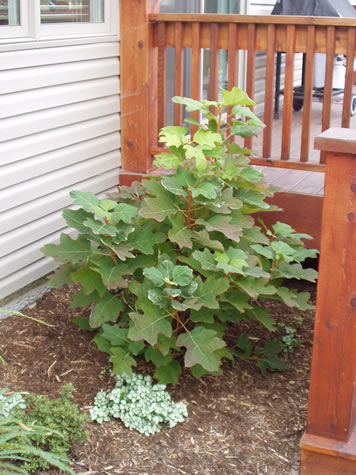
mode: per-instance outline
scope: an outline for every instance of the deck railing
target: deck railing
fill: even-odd
[[[226,50],[228,61],[226,82],[229,89],[237,84],[238,72],[237,55],[239,51],[247,51],[246,90],[250,97],[254,99],[256,74],[256,52],[266,53],[264,116],[262,118],[266,126],[263,133],[262,150],[257,150],[259,157],[252,160],[254,164],[324,171],[325,155],[321,154],[319,163],[309,161],[315,53],[326,53],[325,83],[320,131],[328,129],[331,124],[331,108],[333,97],[333,70],[335,54],[346,55],[346,72],[341,124],[336,124],[347,129],[350,125],[350,113],[353,83],[353,67],[356,45],[356,19],[319,17],[263,16],[207,14],[160,14],[157,0],[138,0],[134,2],[121,2],[121,38],[122,124],[122,156],[124,169],[139,172],[147,171],[150,167],[150,158],[157,150],[157,131],[166,124],[166,93],[167,85],[166,64],[167,48],[174,48],[174,95],[183,95],[184,49],[191,49],[191,97],[201,100],[201,57],[203,49],[210,49],[210,63],[208,93],[208,100],[217,100],[219,80],[219,50]],[[302,117],[300,156],[292,159],[291,155],[295,53],[304,53],[304,105]],[[283,108],[281,146],[278,155],[273,154],[272,137],[275,133],[273,116],[275,88],[275,65],[277,52],[285,53],[284,103]],[[174,124],[181,124],[183,119],[182,105],[174,104]],[[138,132],[146,144],[146,151],[143,146],[135,147],[135,136]],[[252,136],[245,139],[245,147],[255,148]],[[139,94],[144,101],[140,108],[132,102]],[[144,127],[137,131],[137,119]],[[136,149],[146,157],[135,155]]]

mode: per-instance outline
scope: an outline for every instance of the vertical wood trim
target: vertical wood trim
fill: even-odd
[[[300,159],[302,163],[308,161],[309,157],[310,136],[312,115],[312,102],[314,78],[314,60],[315,38],[315,26],[308,26],[307,37],[307,46],[305,70],[304,89],[304,104],[302,124],[301,150]]]
[[[218,90],[219,68],[218,40],[219,28],[218,23],[212,23],[210,27],[210,64],[209,87],[209,100],[217,101],[218,97]]]
[[[296,32],[296,28],[295,25],[287,25],[287,47],[286,54],[285,77],[284,97],[283,116],[282,136],[281,159],[284,160],[290,160],[291,135],[292,119],[293,93],[294,73],[294,64]]]
[[[264,118],[264,122],[266,126],[263,131],[263,157],[268,158],[271,156],[272,142],[273,114],[274,94],[275,62],[276,55],[275,50],[275,25],[268,25],[267,30],[267,39],[268,37],[267,46],[266,71],[265,92]]]
[[[255,91],[255,83],[256,61],[256,24],[249,24],[247,33],[248,45],[247,71],[246,80],[246,91],[249,97],[253,100]],[[245,138],[244,143],[245,147],[252,149],[253,143],[252,136]],[[250,108],[253,110],[253,107]]]
[[[335,27],[328,27],[327,30],[326,65],[325,73],[324,92],[323,106],[322,117],[322,131],[327,130],[330,126],[331,113],[332,101],[332,94],[333,74],[335,51],[335,46],[336,34]],[[320,158],[320,163],[325,164],[326,162],[326,153],[321,151]]]
[[[161,130],[166,124],[166,98],[167,94],[166,81],[167,76],[166,67],[166,27],[165,23],[160,22],[157,27],[158,31],[158,94],[158,130]]]
[[[200,36],[200,23],[193,23],[192,28],[192,75],[191,94],[193,99],[200,101],[201,99],[201,59]],[[200,120],[200,116],[199,111],[195,111],[191,113],[191,118],[192,118],[199,122]],[[193,137],[197,130],[197,126],[191,124],[191,136]]]
[[[327,160],[322,222],[321,244],[313,352],[307,426],[306,434],[341,441],[347,441],[352,427],[356,365],[356,265],[356,153],[354,137],[352,131],[343,129],[330,129],[317,138],[319,148],[327,153]],[[333,269],[338,271],[332,273],[332,279],[330,273]]]
[[[237,24],[229,24],[228,52],[228,90],[230,90],[237,85],[237,79],[238,75],[237,66],[237,48],[236,44],[237,40]],[[229,107],[227,111],[228,115],[227,120],[227,136],[229,136],[232,123],[232,114],[231,116],[232,107]],[[231,142],[233,141],[233,137],[230,137],[229,141]]]
[[[134,2],[120,1],[120,29],[121,33],[120,54],[121,80],[121,146],[122,166],[125,170],[135,172],[147,172],[151,166],[151,155],[150,151],[153,145],[157,140],[157,64],[158,58],[157,49],[154,45],[153,38],[153,29],[150,24],[148,18],[149,13],[159,12],[159,0],[138,0]]]
[[[350,128],[350,114],[352,94],[353,78],[353,65],[355,53],[355,38],[356,28],[348,28],[348,40],[347,53],[346,70],[345,83],[344,96],[342,116],[342,128]]]
[[[175,67],[174,76],[174,96],[183,96],[183,75],[184,73],[183,68],[184,60],[183,37],[183,25],[180,21],[175,24],[175,48],[174,69]],[[179,104],[174,104],[174,112],[173,121],[174,125],[182,125],[183,119],[183,105]]]

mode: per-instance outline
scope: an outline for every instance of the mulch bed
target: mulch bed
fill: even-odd
[[[270,373],[264,378],[254,363],[238,360],[234,366],[229,362],[224,363],[224,375],[219,377],[207,376],[198,381],[186,371],[176,386],[168,388],[174,400],[184,400],[188,405],[189,417],[185,422],[171,429],[164,428],[161,433],[148,437],[127,429],[118,420],[103,424],[88,423],[90,438],[84,445],[74,447],[71,455],[74,462],[74,470],[79,474],[219,474],[289,474],[299,459],[299,441],[305,427],[314,316],[312,311],[302,312],[274,302],[269,304],[275,319],[295,327],[292,319],[297,315],[304,317],[303,325],[297,329],[297,337],[304,341],[292,352],[283,356],[290,369],[280,373]],[[69,310],[72,289],[63,288],[58,290],[54,289],[39,300],[35,308],[24,309],[23,313],[44,320],[54,326],[47,327],[28,320],[15,317],[0,322],[0,354],[6,359],[7,365],[0,364],[0,386],[15,391],[26,391],[57,398],[61,385],[72,382],[76,388],[75,400],[83,410],[88,410],[98,390],[111,388],[114,382],[108,372],[108,357],[97,350],[91,332],[81,331],[70,320],[81,313],[76,310]],[[272,336],[256,325],[251,335],[257,344]],[[229,328],[229,338],[236,339],[239,333],[246,331],[245,324]],[[311,284],[296,284],[310,291],[315,302],[315,287]],[[138,365],[141,372],[150,372],[152,368],[143,362]]]

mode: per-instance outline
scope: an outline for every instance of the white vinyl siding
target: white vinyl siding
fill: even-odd
[[[58,241],[60,233],[66,230],[61,214],[64,207],[72,206],[69,192],[73,190],[92,191],[101,196],[116,189],[120,162],[120,119],[119,40],[87,44],[40,48],[0,52],[0,158],[0,300],[50,272],[56,266],[52,260],[43,256],[40,250],[45,244]]]

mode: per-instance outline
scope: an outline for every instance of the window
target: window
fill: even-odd
[[[104,23],[104,4],[103,0],[41,0],[41,6],[40,10],[41,24],[52,23],[74,23],[72,22],[81,23]]]
[[[16,26],[20,25],[20,18],[19,11],[20,13],[19,4],[19,0],[0,0],[0,25],[2,26],[6,25],[7,26]]]
[[[4,0],[0,0],[0,39],[24,38],[37,40],[41,39],[95,34],[116,34],[118,29],[118,0]]]

